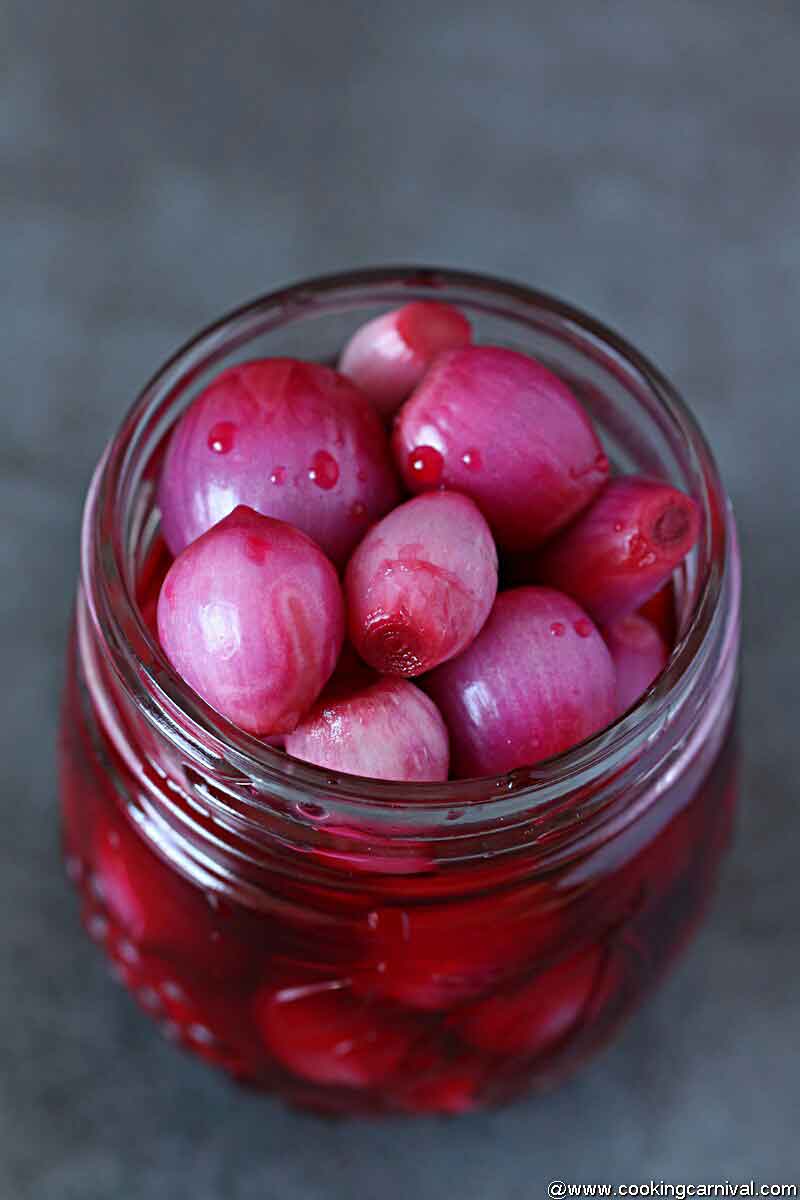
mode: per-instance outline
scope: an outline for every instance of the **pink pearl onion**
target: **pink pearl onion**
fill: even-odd
[[[565,383],[539,363],[521,353],[501,348],[472,346],[439,354],[399,414],[392,443],[396,461],[408,488],[414,493],[442,485],[471,496],[486,517],[501,548],[510,551],[530,550],[563,526],[588,504],[608,476],[608,462],[589,418]]]
[[[448,779],[449,751],[447,729],[434,703],[419,689],[405,680],[384,678],[354,691],[333,689],[322,697],[286,740],[286,751],[293,756],[331,770],[383,780],[434,782]]]
[[[537,581],[571,594],[598,623],[605,624],[636,610],[664,585],[697,540],[700,523],[699,508],[693,499],[666,483],[637,476],[625,476],[610,481],[590,507],[575,522],[542,551],[533,564]]]
[[[384,431],[372,405],[351,382],[328,367],[296,360],[276,358],[250,362],[224,370],[194,401],[177,424],[169,442],[159,486],[164,538],[175,554],[241,504],[295,525],[314,539],[334,562],[342,565],[367,528],[397,502],[398,490]]]
[[[473,1045],[495,1054],[529,1056],[546,1052],[560,1041],[580,1020],[600,984],[604,956],[603,947],[595,946],[557,964],[510,991],[496,993],[465,1007],[453,1016],[450,1023],[460,1036]]]
[[[185,549],[172,564],[161,589],[158,606],[158,633],[166,655],[187,683],[224,716],[255,735],[272,735],[290,731],[316,698],[334,670],[343,639],[344,613],[342,593],[335,569],[309,537],[285,523],[264,517],[244,506],[240,507]]]
[[[471,336],[470,322],[456,309],[445,303],[429,301],[411,303],[375,318],[359,328],[345,345],[339,361],[339,370],[354,381],[371,400],[381,415],[388,416],[403,402],[420,380],[435,355],[445,350],[457,348],[469,344]]]
[[[621,714],[627,711],[646,691],[665,667],[669,656],[669,651],[658,630],[652,622],[637,613],[620,619],[603,629],[603,635],[612,657],[616,672],[617,713]]]
[[[254,1010],[257,1027],[265,1045],[278,1062],[294,1074],[317,1083],[350,1087],[368,1087],[378,1083],[395,1069],[410,1049],[420,1030],[413,1018],[396,1009],[383,1009],[377,1005],[366,1006],[339,980],[276,989],[268,984],[256,996]]]
[[[448,726],[451,739],[451,762],[454,774],[463,777],[496,774],[535,763],[565,751],[611,722],[615,714],[615,677],[610,654],[593,623],[572,599],[549,588],[523,587],[500,594],[481,633],[463,654],[439,667],[425,680],[426,689],[436,702]]]
[[[453,492],[434,492],[417,497],[395,509],[369,531],[349,562],[345,579],[351,641],[360,655],[379,672],[409,676],[419,675],[463,651],[479,632],[490,612],[497,590],[497,555],[489,527],[471,499]]]

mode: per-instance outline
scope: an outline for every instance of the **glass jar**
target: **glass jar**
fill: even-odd
[[[674,390],[640,354],[592,319],[542,294],[495,279],[443,270],[383,269],[312,281],[269,295],[224,318],[181,350],[148,384],[98,465],[86,504],[80,580],[63,710],[61,776],[66,863],[80,893],[86,927],[108,956],[114,973],[167,1036],[244,1082],[323,1113],[461,1112],[496,1103],[564,1076],[608,1039],[661,977],[703,913],[730,830],[735,791],[733,737],[739,630],[740,567],[732,514],[704,438]],[[668,667],[643,699],[611,727],[556,759],[497,778],[412,786],[336,775],[286,757],[225,721],[185,686],[164,658],[153,630],[155,599],[169,560],[160,538],[154,487],[169,428],[213,372],[242,358],[290,354],[330,362],[354,326],[388,306],[433,297],[468,312],[478,340],[529,351],[567,380],[590,411],[614,464],[666,478],[695,496],[704,515],[700,542],[661,601],[676,641]]]

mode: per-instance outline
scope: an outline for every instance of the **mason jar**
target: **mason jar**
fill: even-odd
[[[244,306],[200,334],[158,371],[129,412],[98,465],[85,506],[79,583],[61,727],[61,792],[66,866],[80,894],[84,924],[109,961],[111,971],[168,1038],[247,1084],[323,1113],[462,1113],[559,1081],[610,1039],[660,980],[703,916],[730,833],[735,797],[734,714],[739,636],[740,564],[731,509],[706,441],[676,391],[642,355],[591,318],[550,297],[502,280],[445,270],[411,268],[364,271],[300,283]],[[664,478],[694,496],[703,517],[699,542],[656,603],[674,644],[668,666],[640,701],[612,725],[559,757],[506,775],[436,784],[396,783],[338,775],[291,758],[229,723],[183,683],[161,651],[155,631],[155,601],[170,560],[160,536],[155,484],[170,428],[213,373],[240,360],[285,354],[331,363],[353,328],[381,311],[419,298],[450,302],[470,316],[477,340],[529,352],[566,380],[590,412],[614,466]]]

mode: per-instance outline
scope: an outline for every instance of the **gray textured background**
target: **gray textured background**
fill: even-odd
[[[5,795],[0,858],[0,1197],[4,1200],[310,1200],[356,1196],[523,1200],[543,1196],[547,1180],[795,1181],[800,1173],[797,730],[798,450],[800,268],[799,9],[787,0],[537,3],[532,0],[253,3],[0,0],[0,358],[2,541],[1,613]],[[134,392],[164,355],[210,318],[251,295],[312,272],[405,259],[492,270],[554,290],[628,333],[684,388],[713,441],[742,519],[748,577],[745,670],[746,806],[715,910],[701,937],[669,983],[612,1050],[557,1095],[487,1117],[376,1126],[323,1124],[240,1094],[160,1041],[112,982],[82,934],[57,860],[51,745],[76,554],[80,503],[93,462]]]

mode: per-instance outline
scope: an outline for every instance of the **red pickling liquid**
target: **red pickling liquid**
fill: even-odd
[[[408,456],[408,469],[411,476],[417,481],[420,486],[437,486],[441,480],[443,469],[443,459],[441,453],[432,446],[422,445],[413,449]]]
[[[213,887],[152,849],[159,804],[242,851],[235,830],[214,825],[210,791],[197,773],[161,748],[138,714],[123,708],[107,679],[105,725],[91,707],[73,638],[64,703],[60,757],[64,846],[68,871],[80,894],[84,925],[107,955],[112,972],[168,1038],[239,1080],[322,1114],[458,1113],[501,1102],[565,1076],[609,1038],[655,984],[694,929],[707,903],[729,835],[734,799],[734,754],[730,734],[706,770],[678,780],[641,819],[535,875],[524,847],[494,859],[436,866],[430,845],[409,846],[407,858],[382,856],[367,831],[348,831],[339,854],[322,849],[301,855],[266,835],[257,851],[229,860],[235,870],[226,888]],[[143,565],[139,601],[149,615],[170,559],[158,545]],[[325,820],[318,804],[308,802],[305,818]],[[115,737],[108,735],[109,712],[114,712]]]
[[[309,478],[319,487],[324,490],[329,490],[335,486],[339,478],[339,467],[334,457],[325,450],[315,452],[309,472]]]

